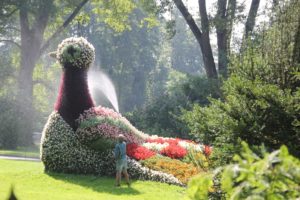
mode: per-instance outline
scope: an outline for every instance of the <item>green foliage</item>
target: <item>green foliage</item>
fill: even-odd
[[[187,163],[191,163],[199,170],[207,170],[209,167],[209,161],[208,157],[205,156],[202,152],[198,152],[191,148],[188,151],[187,155],[184,157],[182,161]]]
[[[148,133],[169,136],[171,135],[183,138],[187,138],[188,137],[186,124],[182,122],[179,117],[182,113],[182,109],[189,109],[193,103],[199,103],[203,105],[207,104],[209,102],[206,96],[212,96],[216,97],[218,95],[217,90],[216,83],[207,79],[204,77],[188,76],[178,72],[174,71],[170,75],[166,87],[166,91],[163,95],[156,98],[150,101],[141,109],[136,110],[131,113],[127,115],[132,123],[140,129]]]
[[[201,174],[193,178],[189,181],[188,186],[187,194],[189,199],[193,200],[197,200],[208,199],[208,195],[213,185],[213,180],[212,182],[213,175],[211,174],[204,174],[206,175]]]
[[[257,79],[269,84],[276,84],[282,89],[291,89],[293,92],[300,84],[300,82],[295,79],[295,73],[300,71],[299,63],[294,59],[296,51],[299,51],[299,45],[297,48],[297,31],[300,32],[300,21],[299,17],[300,7],[300,2],[296,0],[286,0],[288,1],[283,1],[278,5],[277,12],[272,13],[271,20],[272,21],[271,26],[265,24],[261,25],[256,33],[254,38],[248,41],[247,46],[240,54],[233,55],[231,58],[230,72],[238,76],[243,77],[249,80],[257,80]]]
[[[285,91],[281,90],[278,86],[270,84],[266,84],[261,81],[251,81],[238,77],[233,76],[224,83],[223,89],[225,101],[211,99],[211,105],[206,107],[202,107],[195,105],[192,111],[188,111],[183,115],[183,119],[187,124],[193,134],[205,143],[212,143],[218,147],[228,144],[237,145],[239,138],[246,141],[252,145],[259,145],[263,143],[269,148],[273,149],[278,148],[281,144],[286,144],[294,155],[298,155],[299,151],[299,143],[295,142],[300,137],[298,128],[294,125],[294,121],[300,118],[295,108],[297,103],[294,96],[289,90]]]
[[[283,146],[278,150],[271,153],[263,153],[263,158],[259,158],[256,154],[251,151],[246,143],[242,143],[243,149],[241,155],[236,155],[233,160],[237,163],[225,167],[223,172],[221,181],[222,183],[222,189],[233,199],[255,198],[258,199],[295,199],[300,197],[300,164],[299,160],[289,155],[287,148]]]
[[[95,150],[100,152],[104,152],[108,150],[112,150],[114,147],[116,143],[116,141],[111,140],[107,138],[101,138],[97,139],[98,140],[92,142],[89,146],[91,148]]]
[[[286,147],[284,145],[278,150],[271,153],[267,153],[262,150],[262,157],[260,157],[252,151],[246,143],[242,141],[242,150],[240,155],[234,155],[234,163],[223,167],[220,178],[221,183],[221,187],[223,191],[229,199],[270,199],[274,200],[289,199],[296,199],[300,197],[300,161],[294,157],[290,155]],[[190,181],[188,191],[190,199],[208,199],[210,194],[215,191],[206,186],[209,182],[211,186],[213,181],[213,175],[202,177],[197,177]],[[219,171],[214,172],[219,174]]]
[[[93,5],[94,7],[93,12],[94,12],[99,16],[98,20],[101,20],[107,24],[111,27],[116,31],[121,32],[127,29],[130,29],[129,20],[129,14],[136,8],[136,4],[133,1],[129,0],[113,0],[111,1],[93,1]]]
[[[197,137],[205,143],[211,143],[216,149],[215,160],[216,162],[218,157],[226,161],[230,160],[234,152],[240,151],[239,139],[244,140],[252,146],[256,146],[264,143],[268,149],[276,149],[285,144],[293,155],[300,156],[300,135],[298,122],[300,117],[298,108],[299,102],[299,81],[296,77],[300,70],[299,65],[294,58],[296,33],[300,23],[298,16],[300,5],[298,1],[290,1],[281,5],[281,13],[274,16],[273,22],[270,27],[263,27],[249,42],[240,54],[233,55],[231,59],[230,68],[231,75],[229,79],[225,81],[222,87],[222,99],[210,99],[210,105],[206,107],[194,106],[192,111],[185,112],[182,118],[187,124],[193,135]]]

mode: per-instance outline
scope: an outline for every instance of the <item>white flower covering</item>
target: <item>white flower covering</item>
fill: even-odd
[[[141,145],[149,149],[154,151],[159,152],[166,147],[170,145],[169,144],[165,142],[165,143],[162,144],[154,142],[149,143],[151,142],[148,142],[144,143]]]
[[[98,152],[81,143],[77,133],[65,122],[58,112],[54,111],[49,117],[48,121],[43,131],[41,146],[41,159],[44,164],[46,171],[70,173],[85,174],[110,175],[115,175],[115,167],[114,158],[111,150],[104,152]],[[149,180],[162,182],[182,186],[184,185],[179,180],[172,175],[163,172],[155,171],[141,165],[138,161],[128,158],[128,169],[131,176],[137,178],[144,180]]]
[[[106,175],[114,173],[113,155],[110,151],[104,152],[98,152],[87,147],[79,142],[79,140],[73,130],[62,118],[57,112],[53,112],[49,117],[48,121],[44,129],[41,144],[41,159],[45,166],[45,171],[62,172],[69,173],[92,174]]]
[[[184,141],[180,141],[179,140],[178,145],[188,150],[191,149],[198,152],[203,152],[203,145],[199,144],[195,144],[188,142]]]
[[[89,43],[85,38],[81,37],[72,37],[64,40],[58,45],[58,50],[57,48],[56,56],[58,60],[63,66],[68,63],[72,65],[73,66],[80,68],[87,68],[94,62],[95,58],[95,50],[92,44]],[[71,51],[72,53],[69,52]]]

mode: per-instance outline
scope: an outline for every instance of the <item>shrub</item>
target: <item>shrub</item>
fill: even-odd
[[[246,141],[251,145],[259,145],[263,142],[269,149],[275,149],[280,147],[280,145],[285,144],[290,148],[292,154],[299,156],[300,149],[299,142],[300,134],[295,125],[294,127],[294,122],[299,116],[295,108],[295,103],[294,96],[289,90],[283,91],[278,86],[264,83],[258,80],[254,81],[250,81],[240,77],[231,76],[224,84],[223,88],[225,101],[211,99],[211,105],[207,107],[202,107],[195,105],[192,111],[185,112],[183,117],[191,131],[191,133],[197,137],[205,143],[212,143],[213,146],[220,147],[227,143],[237,147],[239,138]]]
[[[217,97],[219,96],[216,82],[205,77],[193,76],[189,76],[179,79],[176,77],[170,77],[164,94],[150,100],[141,108],[137,109],[126,115],[136,127],[150,134],[156,134],[161,136],[186,138],[190,138],[186,124],[181,121],[180,117],[182,113],[182,109],[190,109],[193,103],[198,103],[201,105],[205,105],[209,103],[207,96]]]
[[[264,157],[260,157],[252,151],[250,149],[247,144],[243,142],[242,145],[242,150],[240,155],[234,155],[234,163],[223,167],[220,178],[221,187],[223,191],[229,199],[272,199],[276,200],[283,199],[296,199],[300,197],[300,161],[289,154],[287,149],[284,145],[278,150],[271,153],[267,153],[264,151],[260,152]],[[190,199],[207,199],[216,191],[213,186],[213,174],[208,174],[205,176],[199,176],[190,181],[187,192]],[[219,171],[214,172],[219,174]]]

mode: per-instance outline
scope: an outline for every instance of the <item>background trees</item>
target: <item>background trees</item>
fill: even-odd
[[[206,107],[195,106],[192,111],[186,113],[183,118],[188,125],[192,133],[203,140],[212,143],[216,147],[223,149],[227,148],[226,152],[229,157],[236,151],[241,139],[246,141],[251,145],[256,145],[265,144],[268,149],[275,149],[284,144],[287,146],[292,154],[299,157],[299,126],[297,122],[299,121],[299,116],[297,108],[299,103],[298,95],[299,91],[299,79],[296,77],[300,70],[299,65],[294,58],[297,47],[299,16],[299,2],[295,1],[288,1],[280,4],[276,11],[280,13],[274,19],[270,26],[264,27],[253,39],[248,41],[247,46],[241,54],[237,54],[232,57],[230,68],[231,74],[230,78],[224,82],[222,100],[211,99],[211,104]]]
[[[206,7],[206,0],[198,0],[200,22],[201,22],[199,26],[190,12],[187,7],[182,0],[173,0],[174,3],[185,19],[187,23],[194,35],[197,41],[200,46],[204,63],[204,67],[208,78],[217,78],[219,72],[223,77],[227,77],[227,67],[230,53],[231,49],[231,38],[233,30],[234,21],[236,21],[236,15],[238,11],[238,6],[236,0],[217,0],[217,11],[215,15],[210,20]],[[252,0],[251,5],[245,25],[245,30],[244,39],[246,40],[249,36],[254,27],[260,0]],[[215,60],[213,56],[213,51],[211,45],[210,35],[212,26],[216,28],[217,39],[218,63],[218,73],[216,67]]]
[[[3,42],[9,42],[14,44],[18,47],[19,59],[15,64],[19,66],[16,72],[16,88],[15,101],[17,101],[16,107],[19,117],[26,126],[21,126],[24,138],[21,143],[29,145],[32,142],[31,135],[33,131],[34,121],[33,121],[35,113],[33,104],[34,86],[37,83],[42,83],[42,80],[34,80],[33,77],[35,67],[40,57],[55,38],[60,33],[66,28],[79,12],[82,7],[86,4],[88,0],[84,0],[76,4],[59,5],[63,7],[72,9],[69,15],[63,23],[59,24],[55,31],[51,31],[50,38],[49,36],[45,38],[45,34],[46,30],[49,31],[50,24],[56,22],[55,16],[59,6],[54,3],[54,1],[2,1],[1,6],[2,18],[3,20],[1,29],[5,30],[1,36],[4,38]],[[12,21],[8,25],[6,21]],[[6,32],[8,28],[12,31]],[[20,44],[16,40],[20,40]]]

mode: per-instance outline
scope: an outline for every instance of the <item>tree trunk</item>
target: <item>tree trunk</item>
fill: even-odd
[[[296,64],[300,64],[300,14],[298,20],[298,24],[297,31],[295,37],[295,42],[293,52],[293,62]]]
[[[211,46],[210,42],[209,31],[210,31],[208,18],[206,8],[206,0],[200,0],[198,1],[199,5],[199,10],[201,19],[202,37],[199,38],[200,44],[199,42],[202,52],[203,56],[204,64],[206,67],[208,78],[216,78],[218,77],[216,68],[214,60]]]
[[[25,42],[24,41],[21,50],[21,61],[18,79],[18,87],[17,100],[19,107],[20,116],[21,120],[23,120],[22,124],[27,125],[24,127],[18,127],[22,130],[20,136],[20,141],[19,141],[21,145],[30,145],[32,142],[32,138],[34,118],[34,112],[35,114],[33,103],[33,82],[32,78],[34,67],[37,61],[36,56],[39,51],[31,51],[35,45],[34,42],[29,42],[33,40],[29,40]],[[26,46],[24,43],[27,43]]]
[[[20,141],[22,145],[29,145],[32,141],[32,137],[34,118],[33,93],[33,74],[34,68],[40,56],[39,54],[42,43],[44,31],[48,22],[48,20],[50,9],[48,4],[53,2],[49,1],[44,5],[40,5],[39,9],[36,14],[36,19],[31,28],[30,27],[28,17],[28,9],[25,5],[21,5],[19,17],[20,17],[21,37],[21,57],[19,73],[18,80],[18,86],[17,101],[19,102],[20,110],[19,109],[21,120],[27,125],[24,127],[20,127],[23,133]]]
[[[259,8],[260,0],[252,0],[250,8],[246,22],[245,26],[245,30],[244,35],[242,41],[241,50],[243,50],[244,49],[250,34],[253,31],[255,24],[258,8]]]
[[[199,0],[199,6],[202,5],[200,9],[201,18],[201,20],[203,15],[203,21],[202,28],[204,28],[203,33],[200,30],[192,16],[187,9],[183,3],[182,0],[174,0],[174,2],[176,6],[183,16],[189,26],[197,41],[200,46],[202,53],[203,60],[206,73],[208,78],[216,78],[218,77],[214,60],[210,43],[209,36],[209,31],[208,20],[206,11],[205,0]]]
[[[258,7],[259,9],[260,0],[252,0],[251,5],[247,19],[245,27],[245,38],[248,38],[250,32],[252,32],[255,25],[255,20],[257,15]]]
[[[59,27],[47,41],[43,45],[44,34],[49,18],[50,14],[53,10],[54,6],[54,0],[49,0],[45,1],[39,1],[35,6],[37,7],[33,15],[33,22],[29,24],[28,14],[29,10],[28,5],[25,5],[25,3],[20,3],[20,10],[19,17],[20,21],[21,43],[20,50],[21,48],[21,57],[19,73],[18,80],[18,84],[17,99],[19,106],[20,117],[22,121],[20,128],[22,133],[21,135],[21,145],[29,145],[32,141],[32,134],[34,127],[34,114],[35,114],[33,102],[33,89],[34,85],[33,78],[33,72],[36,64],[41,55],[46,49],[56,36],[64,30],[75,17],[79,12],[82,7],[89,1],[87,0],[83,0],[73,11],[63,24],[63,25]],[[25,122],[25,126],[23,125]]]
[[[218,8],[216,22],[217,41],[218,51],[218,66],[219,72],[223,77],[227,77],[228,53],[228,49],[227,42],[228,37],[227,36],[227,28],[226,12],[226,8],[227,0],[218,0]]]
[[[218,66],[219,72],[223,77],[227,77],[228,75],[228,65],[230,53],[231,43],[231,37],[233,25],[234,17],[235,19],[236,5],[236,0],[229,0],[227,3],[227,0],[218,0],[218,8],[215,23],[217,35],[218,55]]]

